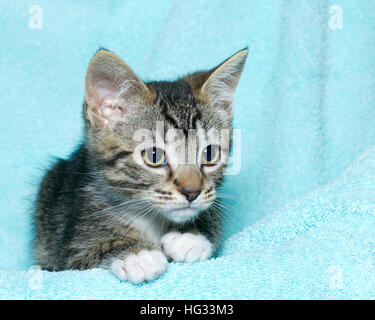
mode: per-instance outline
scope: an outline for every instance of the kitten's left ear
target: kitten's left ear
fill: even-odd
[[[238,52],[213,69],[205,72],[196,73],[185,78],[190,84],[195,95],[199,97],[213,105],[221,107],[225,109],[231,109],[234,93],[244,67],[248,53],[248,49],[247,48]]]

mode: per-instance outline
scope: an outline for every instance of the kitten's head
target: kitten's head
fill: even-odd
[[[173,82],[143,82],[120,57],[110,51],[100,50],[92,58],[86,74],[85,93],[86,143],[106,184],[115,193],[134,198],[133,204],[139,201],[148,203],[151,210],[155,209],[169,219],[178,223],[192,219],[200,212],[210,207],[216,196],[216,189],[222,179],[230,148],[233,96],[247,57],[248,52],[245,48],[211,70],[188,75]]]

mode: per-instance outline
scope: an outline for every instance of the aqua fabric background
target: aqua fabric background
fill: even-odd
[[[226,238],[255,223],[341,174],[348,165],[375,142],[375,1],[369,0],[318,0],[210,1],[206,0],[184,1],[161,0],[145,1],[45,1],[22,1],[0,0],[0,270],[24,270],[33,264],[30,242],[32,238],[31,226],[32,202],[40,178],[54,156],[67,157],[81,139],[82,127],[81,109],[85,71],[91,56],[101,45],[117,53],[145,80],[173,79],[188,72],[212,67],[243,47],[249,46],[248,60],[236,93],[234,127],[242,131],[242,167],[239,175],[227,177],[222,191],[235,197],[227,202],[234,208],[227,222]],[[31,5],[39,5],[43,11],[43,29],[29,29],[29,21],[33,14],[28,11]],[[334,14],[329,12],[331,5],[339,5],[343,14],[343,29],[333,29],[328,25]]]

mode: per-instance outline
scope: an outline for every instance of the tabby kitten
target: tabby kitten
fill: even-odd
[[[119,279],[137,283],[154,279],[166,271],[168,263],[167,257],[175,261],[184,262],[200,261],[211,257],[217,248],[222,226],[222,215],[215,206],[216,189],[221,183],[231,143],[224,144],[217,132],[226,130],[231,136],[232,106],[234,91],[244,66],[248,52],[245,48],[211,70],[188,75],[173,82],[143,82],[118,55],[106,50],[98,50],[88,66],[85,83],[85,100],[84,104],[85,132],[84,143],[66,160],[59,160],[47,173],[40,186],[34,217],[35,233],[34,246],[37,263],[46,270],[86,269],[96,267],[109,268]]]

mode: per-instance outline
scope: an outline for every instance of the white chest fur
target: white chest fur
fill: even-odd
[[[168,225],[167,219],[158,214],[150,214],[143,217],[137,217],[136,214],[129,213],[125,215],[128,223],[130,222],[130,228],[135,229],[141,233],[145,239],[155,243],[155,244],[160,245],[161,238],[164,234],[167,229]]]

